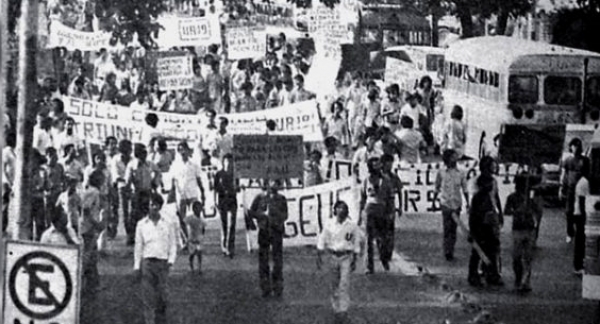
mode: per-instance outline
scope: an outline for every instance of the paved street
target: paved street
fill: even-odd
[[[416,324],[435,323],[469,323],[478,315],[488,314],[501,323],[587,324],[593,321],[596,303],[582,300],[580,296],[580,279],[572,274],[570,246],[564,241],[562,212],[547,210],[544,216],[539,244],[534,265],[533,292],[525,297],[513,293],[510,251],[510,232],[511,218],[507,218],[503,232],[503,274],[506,287],[499,289],[473,289],[466,284],[466,275],[469,250],[464,235],[459,234],[455,262],[446,262],[441,253],[441,216],[411,216],[401,218],[401,227],[396,234],[396,249],[401,255],[396,257],[390,273],[383,273],[381,268],[376,268],[377,274],[367,277],[360,268],[352,277],[352,305],[350,313],[352,323],[412,323]],[[170,314],[173,324],[204,323],[330,323],[333,319],[328,299],[330,290],[325,280],[325,274],[316,270],[314,252],[311,248],[287,248],[284,253],[285,292],[281,300],[261,298],[258,286],[257,255],[245,251],[245,236],[243,232],[238,233],[238,253],[233,261],[223,257],[217,244],[218,231],[211,231],[208,236],[202,275],[190,274],[188,270],[187,255],[180,255],[170,277]],[[142,322],[140,307],[136,286],[131,276],[132,252],[116,241],[117,249],[110,252],[100,262],[102,289],[95,302],[85,302],[82,309],[82,323],[127,323],[136,324]]]

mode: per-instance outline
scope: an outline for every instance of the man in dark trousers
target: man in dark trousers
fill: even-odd
[[[380,159],[374,156],[367,161],[369,176],[362,184],[360,207],[362,214],[358,224],[362,223],[362,219],[366,217],[367,226],[367,274],[374,274],[373,240],[377,242],[381,261],[385,270],[389,271],[389,261],[388,256],[392,256],[387,251],[389,244],[384,244],[389,240],[388,220],[394,209],[393,197],[394,191],[390,179],[382,175]]]
[[[394,248],[394,240],[396,214],[399,218],[402,214],[402,193],[403,185],[401,180],[397,174],[392,170],[394,161],[394,157],[388,154],[384,154],[381,159],[382,171],[383,176],[389,180],[392,186],[392,195],[389,202],[392,211],[388,214],[387,223],[386,235],[384,235],[385,254],[382,259],[386,260],[387,264],[391,261]],[[398,197],[398,206],[395,205],[395,197]]]
[[[288,217],[288,210],[286,198],[277,192],[281,184],[277,179],[276,181],[265,181],[265,186],[262,193],[258,194],[253,201],[249,211],[251,217],[257,220],[259,231],[258,235],[259,253],[259,267],[260,285],[263,297],[267,297],[273,292],[276,297],[281,297],[283,290],[283,258],[282,251],[283,247],[284,225]],[[269,264],[269,251],[272,252],[273,269],[271,270]]]
[[[222,170],[218,171],[215,176],[215,190],[217,194],[218,202],[217,206],[220,214],[222,227],[221,246],[224,254],[232,259],[234,255],[237,206],[236,192],[237,193],[233,171],[233,159],[231,154],[225,154],[222,161],[223,166]]]

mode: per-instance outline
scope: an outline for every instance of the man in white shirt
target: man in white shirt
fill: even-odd
[[[37,149],[40,154],[45,155],[47,147],[52,147],[52,138],[50,134],[50,130],[52,123],[52,119],[48,117],[44,114],[38,114],[36,124],[34,127],[33,133],[34,139],[33,144],[33,148]]]
[[[141,294],[145,324],[153,324],[157,322],[166,322],[167,292],[167,279],[169,270],[176,260],[177,246],[175,227],[160,215],[160,210],[164,202],[163,198],[154,192],[151,196],[148,216],[140,220],[136,226],[134,256],[134,274],[141,282]]]
[[[202,175],[202,170],[200,166],[190,159],[191,151],[186,141],[183,141],[178,144],[177,150],[179,154],[179,158],[174,161],[171,167],[173,179],[173,187],[176,193],[178,212],[182,228],[185,232],[186,225],[182,222],[187,214],[187,209],[192,203],[200,200],[204,204],[205,197],[204,194],[204,188],[201,181]]]
[[[216,112],[209,108],[206,112],[206,125],[199,131],[198,135],[199,139],[197,148],[199,153],[202,149],[208,151],[211,156],[215,156],[212,154],[217,150],[217,145],[216,141],[218,136],[219,128],[215,125]]]
[[[216,154],[213,155],[221,161],[226,154],[232,154],[233,148],[233,135],[227,132],[227,127],[230,121],[225,117],[220,117],[219,129],[216,135]]]
[[[116,236],[119,219],[128,220],[130,212],[131,190],[127,185],[126,178],[126,172],[127,166],[131,160],[132,144],[129,140],[121,140],[118,145],[118,153],[109,162],[109,168],[113,187],[116,188],[117,193],[113,198],[113,216],[108,226],[112,237]],[[120,210],[123,216],[119,217],[119,212]]]
[[[344,317],[346,317],[350,301],[349,291],[350,287],[350,272],[355,270],[357,257],[361,250],[360,245],[362,234],[358,226],[348,218],[348,207],[346,203],[342,201],[337,201],[334,206],[334,214],[336,218],[328,222],[318,238],[317,247],[317,266],[320,270],[322,263],[321,254],[325,251],[329,252],[328,262],[331,273],[332,286],[336,288],[331,299],[334,312],[336,316],[336,322],[344,321]]]
[[[74,146],[79,156],[83,155],[85,149],[83,141],[75,132],[74,128],[75,126],[75,122],[73,118],[67,117],[65,121],[65,127],[64,131],[59,133],[54,136],[54,146],[58,152],[63,152],[65,147],[70,144]]]

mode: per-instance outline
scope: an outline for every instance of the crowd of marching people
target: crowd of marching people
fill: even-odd
[[[161,92],[153,71],[152,56],[141,48],[103,49],[95,53],[54,49],[55,76],[45,78],[39,88],[29,177],[32,209],[30,218],[17,217],[13,201],[16,167],[14,113],[5,131],[5,147],[2,153],[3,214],[5,230],[20,231],[23,237],[50,244],[81,244],[83,251],[83,292],[91,294],[99,288],[98,257],[109,241],[114,241],[121,227],[134,251],[134,268],[142,281],[143,299],[157,295],[160,305],[153,302],[144,303],[145,323],[154,323],[156,316],[164,316],[167,270],[175,261],[179,248],[187,250],[191,271],[201,271],[206,222],[203,215],[208,185],[214,188],[221,225],[220,249],[225,257],[234,258],[239,186],[233,170],[233,138],[227,129],[230,121],[221,115],[258,111],[318,99],[324,142],[307,145],[302,186],[308,187],[338,180],[334,165],[340,161],[349,161],[353,179],[360,190],[360,215],[349,215],[348,204],[340,200],[333,206],[335,219],[325,225],[317,243],[319,268],[325,251],[335,275],[334,311],[343,317],[349,306],[349,275],[356,267],[357,259],[365,249],[367,274],[375,273],[374,256],[377,248],[383,268],[388,272],[394,249],[395,220],[402,214],[403,182],[393,168],[419,164],[437,156],[445,162],[435,181],[435,194],[440,203],[443,222],[443,257],[453,262],[461,209],[466,205],[469,218],[469,240],[473,247],[468,264],[468,283],[475,287],[488,286],[504,286],[500,271],[500,232],[506,215],[513,215],[513,266],[517,291],[530,292],[533,251],[543,212],[540,196],[535,192],[536,180],[520,173],[515,179],[515,190],[505,202],[500,201],[496,179],[498,164],[491,156],[482,157],[478,163],[479,173],[470,189],[465,174],[456,164],[464,158],[467,139],[462,107],[456,106],[444,113],[443,95],[425,75],[414,89],[402,89],[394,82],[383,89],[368,73],[350,72],[339,76],[334,94],[322,99],[304,87],[315,49],[307,42],[288,39],[284,33],[269,36],[264,58],[229,61],[219,45],[209,46],[203,53],[192,48],[176,49],[192,56],[194,79],[191,89]],[[288,213],[286,198],[278,191],[288,182],[270,179],[248,207],[248,215],[258,229],[260,287],[264,297],[283,295],[283,241]],[[77,129],[76,120],[65,112],[64,96],[101,102],[146,111],[145,126],[139,141],[108,136],[99,148],[93,148]],[[589,192],[589,160],[582,156],[582,141],[571,141],[572,156],[564,161],[561,194],[567,199],[567,241],[575,240],[574,268],[580,274],[583,268],[585,197]],[[157,112],[201,115],[205,122],[198,127],[197,143],[162,136]],[[174,4],[196,16],[197,2],[180,1]],[[161,213],[163,205],[176,203],[176,215]],[[253,12],[252,0],[244,7],[229,12]],[[215,172],[210,184],[204,182],[206,171]],[[52,7],[50,15],[70,15]],[[92,24],[87,18],[72,25]]]

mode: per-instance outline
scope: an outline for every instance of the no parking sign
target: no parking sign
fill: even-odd
[[[79,322],[79,301],[81,262],[81,252],[77,246],[68,246],[48,245],[31,242],[7,241],[4,258],[5,266],[3,291],[5,303],[2,312],[2,323],[8,324],[27,323],[38,323],[75,324]]]

